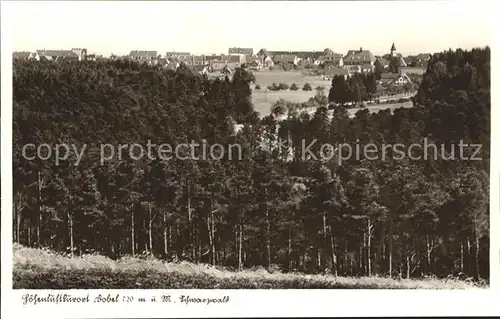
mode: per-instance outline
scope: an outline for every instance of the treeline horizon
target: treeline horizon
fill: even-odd
[[[182,66],[175,72],[124,60],[57,63],[45,62],[13,61],[13,165],[14,173],[13,241],[31,247],[45,247],[71,255],[98,253],[116,259],[126,255],[144,256],[211,264],[237,270],[254,267],[347,276],[365,276],[378,275],[409,278],[431,275],[441,277],[461,275],[481,279],[489,279],[489,163],[490,141],[490,52],[488,48],[448,51],[433,55],[415,98],[413,108],[380,111],[372,114],[364,108],[351,119],[344,107],[336,107],[332,120],[327,116],[328,100],[320,97],[315,115],[300,112],[295,103],[286,103],[284,120],[278,121],[275,115],[259,118],[252,105],[250,84],[255,77],[244,69],[237,69],[232,80],[210,80]],[[127,160],[101,165],[85,157],[77,167],[70,158],[57,166],[52,161],[27,160],[22,157],[22,147],[29,143],[118,144],[129,143],[181,144],[204,139],[209,143],[231,144],[236,142],[251,151],[252,156],[237,160]],[[302,142],[343,143],[411,144],[426,138],[435,143],[447,146],[463,141],[469,144],[482,144],[482,161],[413,161],[409,159],[377,161],[349,159],[339,165],[335,160],[313,161],[264,149],[262,145],[275,143],[278,138],[287,140],[292,154],[298,154]],[[244,124],[239,133],[234,130],[234,123]]]

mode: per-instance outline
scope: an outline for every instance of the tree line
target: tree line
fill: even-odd
[[[279,120],[273,114],[260,119],[251,104],[250,74],[242,69],[236,71],[232,80],[209,80],[182,67],[174,72],[125,61],[60,63],[15,61],[13,71],[13,158],[14,178],[13,241],[32,247],[46,247],[73,255],[93,252],[116,258],[126,255],[152,255],[158,258],[207,263],[236,270],[248,267],[279,267],[282,271],[321,272],[350,276],[379,275],[406,277],[463,275],[478,278],[489,277],[489,163],[490,83],[489,48],[468,51],[456,50],[434,55],[415,100],[415,107],[374,113],[362,109],[351,119],[344,107],[337,107],[331,119],[325,106],[319,106],[315,114],[299,113],[292,102],[284,118]],[[242,160],[223,158],[219,160],[133,160],[126,157],[101,166],[95,158],[84,157],[78,166],[74,166],[71,157],[56,166],[53,161],[29,160],[22,157],[22,147],[29,143],[119,144],[134,143],[145,145],[148,140],[156,144],[174,144],[205,140],[210,144],[238,143],[246,150]],[[312,144],[311,152],[318,154],[321,143],[404,144],[418,143],[424,138],[444,147],[447,153],[461,140],[469,144],[482,144],[482,161],[434,160],[348,158],[340,165],[336,158],[315,160],[301,156],[301,144]],[[287,152],[273,146],[279,140],[287,141]],[[240,131],[235,131],[234,123],[244,124]]]
[[[343,75],[336,75],[332,80],[332,84],[328,96],[329,101],[338,104],[344,104],[350,102],[359,102],[369,100],[371,100],[377,91],[377,81],[374,73],[367,74],[361,73],[356,73],[346,79]]]

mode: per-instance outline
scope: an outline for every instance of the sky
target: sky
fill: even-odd
[[[88,52],[107,55],[112,54],[127,54],[132,50],[157,50],[160,55],[168,51],[188,52],[200,54],[227,53],[228,47],[242,47],[253,48],[255,52],[264,47],[270,51],[287,50],[322,50],[329,48],[338,53],[345,53],[350,49],[366,49],[375,54],[388,54],[393,41],[398,52],[404,55],[419,53],[433,53],[448,49],[482,47],[490,44],[490,20],[489,1],[454,1],[351,1],[347,2],[329,1],[322,2],[304,1],[249,1],[243,2],[147,1],[97,1],[54,2],[32,1],[21,3],[8,3],[12,17],[12,46],[15,51],[33,51],[39,49],[58,49],[87,48]]]

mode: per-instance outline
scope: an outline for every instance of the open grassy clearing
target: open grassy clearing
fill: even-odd
[[[260,71],[254,71],[256,82],[262,88],[259,90],[252,90],[252,101],[256,111],[258,111],[262,117],[266,116],[270,114],[272,105],[280,99],[284,99],[291,102],[302,103],[307,101],[316,94],[316,86],[323,86],[325,89],[325,93],[327,96],[331,85],[331,81],[323,80],[321,76],[306,76],[299,71],[276,71],[262,70]],[[368,105],[369,112],[377,112],[384,109],[393,109],[401,107],[407,108],[413,106],[412,102],[389,103],[385,103]],[[290,85],[293,83],[298,84],[299,90],[295,91],[290,90],[282,91],[271,91],[267,90],[267,86],[274,83],[278,84],[283,83]],[[302,88],[305,83],[309,83],[312,87],[312,91],[303,91]],[[349,112],[352,116],[360,109],[350,109]],[[396,100],[398,97],[394,97]]]
[[[263,90],[269,85],[282,83],[284,83],[290,86],[294,83],[301,89],[305,83],[309,83],[314,90],[318,86],[324,86],[328,90],[331,85],[331,80],[325,80],[320,76],[308,76],[304,75],[301,71],[285,71],[275,70],[271,71],[267,70],[261,70],[257,71],[252,71],[255,76],[255,84],[259,84]]]
[[[459,289],[482,288],[475,283],[455,280],[442,280],[433,278],[416,280],[410,279],[393,279],[378,277],[337,277],[330,275],[321,275],[287,274],[278,272],[270,273],[264,269],[245,270],[240,272],[234,272],[202,264],[194,264],[186,262],[169,263],[156,259],[142,259],[126,257],[116,261],[97,255],[88,255],[80,257],[70,258],[49,251],[14,245],[13,260],[13,283],[14,289],[172,289]]]
[[[255,110],[259,112],[262,117],[266,116],[270,114],[272,105],[276,103],[281,98],[287,101],[299,103],[306,102],[315,95],[316,91],[302,91],[301,89],[296,91],[260,91],[256,90],[252,91],[252,101],[254,105]]]
[[[255,79],[255,84],[259,84],[262,90],[252,90],[252,101],[256,110],[260,113],[262,117],[269,115],[271,107],[275,102],[282,98],[288,101],[300,103],[308,101],[310,97],[314,96],[317,86],[323,86],[327,92],[331,86],[331,81],[324,80],[319,76],[306,76],[300,71],[284,71],[276,70],[271,71],[267,70],[261,70],[259,71],[254,71]],[[286,90],[288,91],[268,91],[266,87],[274,83],[278,84],[283,83],[291,86],[294,82],[300,89],[296,91]],[[305,83],[309,83],[312,87],[312,91],[303,91],[302,88]]]

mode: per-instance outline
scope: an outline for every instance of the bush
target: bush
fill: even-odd
[[[255,87],[256,90],[260,90],[261,88],[259,84],[258,83]]]
[[[303,91],[312,91],[312,88],[310,84],[309,83],[305,83],[303,87]]]
[[[289,88],[290,87],[286,84],[282,83],[280,83],[278,87],[280,91],[281,90],[288,90]]]
[[[298,91],[298,86],[294,83],[290,86],[290,90],[296,91],[297,89]]]
[[[266,88],[268,88],[268,90],[273,91],[288,90],[289,88],[290,87],[286,84],[282,83],[278,84],[274,83]]]

